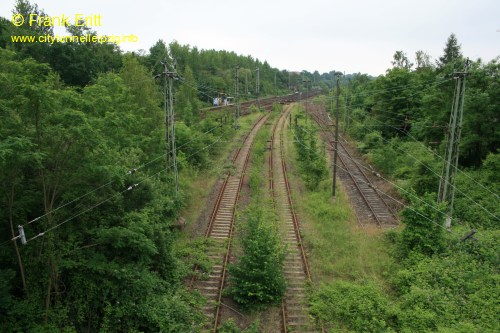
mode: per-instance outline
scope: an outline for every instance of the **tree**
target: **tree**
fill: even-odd
[[[139,60],[137,56],[129,53],[123,56],[123,66],[120,72],[120,76],[127,87],[132,96],[132,102],[138,106],[137,112],[144,122],[143,127],[145,135],[150,135],[153,130],[163,129],[157,125],[162,123],[163,111],[160,106],[163,101],[163,98],[154,79],[152,74],[144,65],[140,64]]]
[[[444,49],[444,53],[439,59],[438,63],[439,68],[443,68],[448,64],[453,63],[462,58],[461,46],[458,42],[456,35],[452,33],[448,38]]]
[[[195,80],[193,72],[188,64],[186,66],[184,72],[183,79],[181,83],[180,87],[176,95],[176,102],[175,111],[186,124],[191,124],[195,122],[200,118],[198,112],[200,107],[200,103],[197,97],[197,84]]]
[[[378,125],[383,124],[387,126],[381,126],[383,137],[389,138],[393,136],[402,136],[411,129],[409,121],[420,101],[419,97],[420,92],[415,86],[416,76],[406,68],[395,67],[387,71],[386,75],[380,77],[370,85],[375,91],[364,101],[368,108],[371,108],[371,113],[378,121]]]
[[[263,209],[259,207],[250,207],[249,212],[246,233],[243,243],[244,254],[239,259],[237,264],[229,266],[230,280],[230,288],[229,293],[236,302],[243,308],[248,310],[255,309],[261,309],[269,305],[278,303],[281,301],[286,289],[286,282],[283,271],[284,251],[280,243],[279,236],[272,223],[266,223],[265,219],[269,218],[265,214]]]
[[[14,14],[20,14],[26,18],[33,14],[37,15],[37,17],[43,17],[48,15],[41,9],[39,9],[37,4],[32,4],[27,0],[17,0],[14,8],[12,12]],[[29,30],[31,30],[41,35],[49,35],[53,36],[53,27],[49,25],[49,26],[43,24],[39,24],[38,20],[29,24],[23,24],[23,26],[27,26]]]
[[[401,51],[396,51],[392,58],[395,60],[391,61],[391,62],[395,68],[410,70],[413,65],[409,60],[405,52]]]
[[[430,55],[425,52],[426,51],[419,50],[415,52],[416,69],[419,70],[428,69],[432,69],[432,64]]]
[[[166,43],[161,39],[160,39],[149,49],[149,53],[144,59],[145,64],[154,75],[158,74],[163,72],[163,67],[161,63],[165,61],[169,61],[168,51]]]
[[[52,68],[58,72],[61,78],[66,84],[75,85],[82,87],[86,85],[100,73],[119,70],[121,66],[121,54],[117,45],[113,43],[91,42],[74,41],[62,43],[58,42],[54,43],[13,43],[9,37],[6,41],[0,41],[0,44],[10,45],[14,49],[18,51],[25,57],[31,57],[41,62],[45,62],[50,64]],[[16,27],[11,24],[0,28],[0,32],[3,36],[2,40],[7,35],[54,36],[53,27],[44,25],[37,21],[32,24],[26,23],[20,27]],[[26,0],[17,0],[13,13],[21,13],[25,18],[31,14],[35,14],[41,17],[49,15],[35,5]],[[96,33],[87,27],[71,25],[65,28],[69,34],[75,36],[91,35],[95,37]],[[5,25],[0,22],[0,26]]]
[[[51,64],[52,68],[59,72],[63,81],[68,84],[83,87],[92,80],[97,78],[99,74],[114,71],[119,71],[122,65],[122,59],[120,51],[117,45],[113,43],[87,42],[76,41],[65,43],[55,43],[51,46],[49,54],[44,60]],[[78,36],[88,35],[95,36],[98,34],[87,27],[80,27],[71,25],[66,28],[71,35]]]
[[[498,120],[500,97],[500,83],[498,78],[500,74],[500,62],[493,60],[484,66],[480,60],[472,63],[467,79],[467,85],[464,106],[463,124],[462,137],[460,145],[460,163],[465,166],[479,166],[488,153],[497,151],[500,146],[500,128],[498,124]]]
[[[190,331],[202,318],[192,308],[193,300],[182,292],[177,264],[172,254],[172,234],[169,227],[183,205],[184,196],[175,196],[167,178],[158,172],[159,163],[146,163],[163,151],[161,131],[156,133],[152,123],[143,120],[158,110],[156,91],[150,75],[133,59],[127,59],[127,67],[119,74],[101,74],[94,83],[79,91],[65,86],[49,66],[5,49],[0,49],[0,121],[0,221],[0,234],[4,235],[1,243],[17,235],[17,224],[24,224],[28,243],[24,246],[18,246],[19,241],[2,244],[0,255],[0,330],[8,332],[28,331],[105,332],[135,331],[152,332],[164,331],[177,332]],[[145,167],[131,175],[126,172],[139,164]],[[132,72],[143,81],[139,88]],[[98,55],[90,53],[91,61]],[[162,128],[161,123],[156,123],[156,128]],[[157,144],[152,144],[157,136]]]

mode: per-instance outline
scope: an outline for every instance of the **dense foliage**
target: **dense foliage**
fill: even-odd
[[[391,282],[392,292],[388,293],[371,281],[337,281],[323,285],[313,292],[310,301],[311,314],[333,329],[352,332],[496,332],[499,328],[497,300],[499,296],[497,267],[498,263],[498,245],[498,232],[483,234],[482,241],[467,244],[451,241],[447,243],[448,249],[439,255],[429,256],[414,254],[404,260],[401,268],[396,273]]]
[[[500,184],[498,177],[498,153],[499,71],[498,58],[485,65],[481,60],[474,61],[468,71],[459,164],[456,181],[456,196],[451,231],[444,227],[446,204],[435,204],[446,142],[446,131],[454,88],[453,72],[463,70],[464,60],[456,37],[451,35],[436,67],[424,52],[417,52],[416,69],[402,50],[395,53],[392,70],[372,81],[365,75],[355,75],[343,88],[341,124],[352,137],[357,138],[360,151],[397,185],[406,202],[406,207],[401,216],[405,228],[401,231],[388,233],[387,239],[392,241],[392,256],[401,263],[392,273],[384,287],[366,280],[335,282],[321,286],[313,292],[310,300],[312,313],[335,331],[406,332],[494,332],[500,329],[498,298],[499,241],[498,226],[499,218],[498,191]],[[461,240],[461,236],[472,227],[479,231],[474,237]]]
[[[303,178],[308,189],[313,190],[317,189],[321,181],[327,176],[328,172],[326,162],[325,145],[322,150],[318,147],[318,141],[313,126],[308,126],[308,124],[303,124],[298,122],[300,111],[295,115],[296,119],[294,129],[294,137],[295,147],[297,152],[299,165],[302,178]],[[313,120],[309,120],[310,123]]]
[[[347,326],[352,332],[390,332],[391,321],[394,321],[392,310],[387,299],[383,294],[376,286],[369,284],[355,284],[341,281],[337,281],[330,284],[322,286],[310,299],[311,304],[310,311],[318,320],[328,323],[334,323],[337,328]]]
[[[385,74],[372,81],[362,75],[354,76],[342,90],[346,97],[348,108],[343,104],[341,121],[349,134],[359,140],[359,148],[379,169],[392,178],[400,179],[404,188],[413,188],[418,196],[427,193],[437,193],[443,165],[443,157],[447,141],[448,125],[455,87],[454,72],[464,70],[465,61],[456,38],[453,34],[448,40],[443,55],[435,66],[429,61],[418,61],[417,69],[396,65]],[[500,136],[498,122],[500,87],[499,77],[500,65],[497,58],[485,65],[480,59],[471,62],[466,80],[465,102],[461,138],[459,148],[459,170],[456,177],[455,217],[462,223],[477,227],[495,228],[499,221],[498,180],[491,177],[491,169],[498,157],[499,141]],[[402,55],[397,53],[395,59]]]
[[[176,259],[171,255],[172,234],[169,227],[182,207],[185,199],[182,193],[176,196],[172,191],[170,176],[164,173],[163,143],[162,138],[160,96],[152,79],[134,57],[123,57],[124,65],[120,73],[99,75],[95,83],[78,92],[62,83],[50,67],[28,58],[20,59],[17,53],[0,48],[0,73],[6,80],[1,80],[0,165],[3,188],[0,215],[7,223],[2,225],[2,234],[11,238],[17,236],[17,224],[24,224],[28,244],[19,247],[18,241],[1,244],[2,288],[5,298],[2,303],[1,326],[7,331],[28,331],[34,329],[45,331],[75,330],[80,331],[167,330],[176,331],[199,321],[201,317],[189,309],[193,297],[181,290]],[[131,79],[130,72],[135,73],[134,79],[150,78],[139,89]],[[179,150],[188,155],[187,145]],[[193,156],[185,158],[194,165]],[[216,140],[204,137],[205,143]],[[134,167],[139,171],[128,174]]]

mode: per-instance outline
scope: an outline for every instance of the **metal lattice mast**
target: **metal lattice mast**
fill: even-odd
[[[256,100],[257,106],[260,110],[259,92],[260,94],[260,72],[259,68],[256,68]]]
[[[173,82],[173,77],[177,78],[177,74],[175,72],[168,76],[169,84],[169,107],[170,111],[171,131],[172,154],[173,168],[175,183],[175,191],[177,195],[179,189],[178,174],[176,151],[175,127],[175,118],[173,98],[172,90]]]
[[[333,200],[335,200],[336,192],[336,183],[337,165],[338,147],[339,127],[338,129],[339,121],[339,97],[340,93],[339,80],[337,77],[336,86],[336,106],[335,127],[335,137],[334,148],[333,169],[332,194]]]
[[[166,61],[162,63],[165,71],[157,76],[164,76],[165,81],[164,92],[165,129],[166,153],[166,166],[167,172],[171,165],[172,166],[174,175],[175,185],[175,192],[178,193],[179,186],[178,181],[178,173],[176,153],[175,130],[175,118],[172,87],[173,87],[173,80],[179,77],[177,73],[175,63],[173,71],[169,71]],[[172,162],[172,165],[169,163]]]
[[[240,106],[239,101],[239,66],[236,66],[235,81],[235,102],[236,106],[235,113],[235,128],[238,129],[239,127]]]
[[[164,75],[164,119],[165,131],[164,135],[165,139],[165,146],[166,152],[165,150],[166,155],[165,158],[166,168],[167,172],[170,166],[170,135],[169,126],[170,122],[169,117],[169,112],[167,104],[168,96],[168,82],[167,77],[163,74],[168,71],[166,61],[162,63],[164,70],[162,74],[158,74],[158,76],[163,75]]]
[[[455,181],[456,171],[458,167],[459,147],[463,115],[463,111],[465,90],[465,85],[467,73],[468,60],[464,71],[455,73],[456,83],[453,102],[452,111],[450,116],[448,141],[446,149],[442,174],[439,185],[438,202],[444,202],[448,203],[448,216],[446,220],[445,225],[448,229],[451,225],[451,218],[453,211],[453,206],[455,190]]]

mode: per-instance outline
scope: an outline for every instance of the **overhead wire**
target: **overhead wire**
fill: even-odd
[[[95,192],[112,184],[115,181],[110,181],[82,195],[39,216],[19,226],[20,228],[38,221],[44,217],[57,211],[73,203],[77,202]],[[143,164],[135,168],[130,169],[126,174],[131,174],[153,163],[159,159],[164,157],[164,153],[146,163]],[[74,218],[92,209],[93,209],[110,200],[114,197],[121,194],[131,189],[128,188],[103,201],[76,215],[70,219]],[[194,88],[199,92],[209,97],[213,97],[199,90],[199,86],[192,82],[188,81],[181,77],[179,77],[184,83]],[[128,85],[139,84],[148,81],[154,82],[154,78],[127,82]],[[219,124],[206,131],[201,135],[208,134],[217,128],[221,127]],[[221,140],[216,140],[211,144],[190,155],[189,157],[198,152],[207,148]],[[178,147],[180,149],[195,140],[195,138]],[[18,236],[0,244],[3,245],[11,241],[15,240],[20,237]],[[218,92],[218,91],[209,87],[205,86],[210,91]],[[161,59],[158,58],[154,67],[160,63]],[[66,220],[58,225],[62,225],[70,220]],[[51,228],[47,231],[53,230]],[[167,55],[165,52],[165,58]]]
[[[111,182],[106,183],[91,191],[90,191],[83,195],[50,211],[45,214],[34,219],[25,224],[30,224],[36,221],[45,216],[65,207],[68,205],[80,200],[85,197],[112,183],[114,181],[109,181]],[[199,87],[193,82],[188,81],[183,78],[180,79],[185,83],[196,89],[201,93],[209,97],[212,97],[209,95],[199,91]],[[407,89],[412,86],[408,86],[399,88],[377,90],[369,91],[372,93],[376,92],[393,91]],[[163,157],[165,155],[162,155],[136,168],[132,169],[132,170],[136,171],[150,164]],[[189,143],[195,140],[194,139],[189,141],[183,145],[178,148],[180,148]],[[218,125],[212,129],[204,133],[205,134],[218,127]],[[438,84],[441,84],[450,80],[444,80]],[[147,81],[150,79],[146,80],[137,81],[137,83]],[[210,90],[217,92],[214,88]],[[119,194],[123,193],[125,190],[119,193]],[[357,95],[351,95],[352,97]],[[158,59],[157,63],[160,61]]]
[[[456,186],[452,184],[451,186],[457,191],[469,200],[488,214],[495,219],[500,221],[500,218],[495,215],[482,205],[470,197]],[[441,177],[440,175],[435,172],[435,171],[422,161],[408,152],[404,150],[398,146],[396,146],[396,148],[411,157],[416,161],[422,165],[440,179]],[[380,138],[385,142],[390,144],[390,142],[382,137]],[[382,177],[382,178],[395,186],[397,186],[388,180]],[[344,141],[348,141],[346,139],[341,136],[344,140]],[[354,162],[358,164],[358,162],[357,162],[352,159]],[[369,169],[364,166],[363,167],[368,170]],[[308,131],[307,128],[306,131]]]
[[[418,140],[408,132],[404,131],[397,127],[384,123],[378,119],[371,118],[381,123],[385,126],[390,127],[402,133],[402,134],[411,138],[416,142],[424,147],[434,155],[443,161],[445,161],[444,158]],[[482,184],[465,172],[454,165],[451,165],[454,169],[465,176],[471,180],[476,182],[479,186],[488,192],[493,195],[499,200],[500,196]],[[433,88],[450,81],[455,79],[450,77],[449,79],[445,79],[427,87],[426,89]],[[341,110],[354,107],[360,107],[365,104],[361,103],[359,104],[340,107],[340,111]],[[393,112],[382,110],[377,110],[376,112],[395,114],[402,116],[401,114]],[[384,116],[384,117],[389,119],[400,120],[395,118]],[[382,100],[384,102],[392,101],[394,99]],[[418,92],[409,96],[411,97],[421,92]],[[347,116],[350,119],[357,120],[349,116]],[[435,126],[427,126],[430,127],[437,127]],[[378,91],[384,91],[383,89]],[[333,99],[333,96],[329,97]],[[447,127],[446,125],[441,127]],[[355,95],[349,95],[352,96],[357,96]]]
[[[475,182],[481,187],[488,192],[493,195],[499,200],[500,196],[492,191],[476,180],[474,179],[464,171],[460,169],[454,165],[451,166],[457,171],[461,173],[465,176],[471,180]],[[440,159],[444,162],[446,162],[444,158],[440,155],[435,152],[431,149],[423,144],[423,143],[419,141],[413,136],[409,133],[405,132],[401,132],[411,138],[413,141],[421,145],[434,155]],[[399,131],[402,131],[396,127],[388,125],[388,126],[393,128]]]
[[[30,224],[31,224],[52,213],[70,204],[80,200],[85,197],[113,183],[113,181],[110,181],[88,192],[81,196],[50,211],[19,226],[23,227]],[[163,154],[150,161],[128,171],[127,174],[133,173],[161,158],[162,158],[166,155]],[[129,190],[128,188],[124,190],[89,208],[90,209],[85,209],[83,213],[95,208],[112,199],[112,198]],[[187,156],[187,158],[194,156],[197,153],[211,146],[220,141],[223,136],[219,136],[219,139],[210,144]],[[1,243],[0,242],[0,247],[19,238],[19,235],[12,238]],[[222,126],[218,125],[211,128],[203,133],[201,134],[207,134],[218,128]],[[185,143],[178,147],[179,149],[196,140],[194,137],[193,139]],[[82,212],[71,218],[71,219],[76,217],[82,214]],[[171,165],[167,168],[163,170],[166,170],[171,167]],[[61,224],[68,222],[67,220]],[[151,177],[147,177],[147,179]]]
[[[143,179],[121,191],[112,195],[96,204],[91,206],[84,210],[51,227],[44,231],[26,240],[26,244],[27,243],[35,239],[43,236],[47,233],[53,230],[58,228],[63,225],[80,216],[96,208],[118,196],[137,187],[142,183],[170,169],[174,165],[169,165],[165,168],[163,168],[159,171]],[[187,156],[187,158],[191,157],[200,152],[208,148],[221,141],[223,136],[220,136],[219,139],[199,149],[191,154]],[[18,238],[16,237],[8,241],[10,242]]]
[[[438,85],[453,80],[453,78],[441,78],[443,79],[437,82],[436,81],[435,79],[424,82],[417,84],[410,84],[403,86],[397,86],[399,87],[381,89],[367,90],[368,91],[349,95],[351,98],[356,97],[362,97],[368,95],[370,95],[376,93],[393,92],[408,89],[414,89],[429,84],[434,83]]]
[[[429,218],[429,217],[416,210],[410,206],[394,198],[390,195],[367,182],[357,176],[353,174],[348,170],[342,167],[337,164],[337,167],[363,183],[366,184],[378,192],[390,198],[407,209],[412,211],[439,227],[448,232],[459,236],[459,234],[453,232],[442,225]],[[435,210],[440,214],[447,215],[417,196],[413,195],[412,193],[408,192],[408,196],[409,195],[417,199],[434,210]],[[299,140],[294,132],[294,137],[298,140],[295,140],[304,147],[310,150],[311,148],[305,145]]]
[[[477,206],[487,213],[492,217],[500,221],[500,218],[495,215],[489,211],[482,205],[477,202],[473,199],[469,197],[466,193],[462,191],[456,186],[451,185],[453,188]],[[416,161],[422,165],[440,179],[442,177],[438,174],[427,165],[423,162],[411,154],[406,151],[402,150],[401,148],[397,147],[397,148],[405,153]],[[365,169],[371,171],[367,167],[358,162],[353,159],[351,159],[353,162],[362,167]],[[382,176],[378,176],[382,179],[388,182],[394,186],[398,186]],[[341,136],[341,138],[345,140],[346,139]],[[398,187],[398,189],[403,189],[400,187]]]
[[[378,103],[383,102],[389,102],[394,101],[400,99],[407,99],[410,97],[416,96],[418,94],[428,89],[433,88],[450,81],[454,79],[444,79],[446,80],[438,81],[439,82],[432,81],[436,84],[430,85],[423,90],[412,94],[408,96],[400,97],[395,97],[388,99],[381,100],[377,101]],[[362,107],[366,105],[363,101],[362,103],[346,105],[340,107],[339,110],[344,110],[348,108],[353,108]],[[382,113],[393,114],[400,116],[405,116],[397,112],[394,112],[390,111],[377,109],[372,112]],[[358,96],[355,94],[353,95],[349,95],[352,100],[353,96]],[[329,95],[330,99],[335,98],[334,96],[330,96]],[[406,89],[408,88],[404,88],[402,89]],[[414,88],[416,87],[411,87]],[[389,91],[391,90],[386,90]]]
[[[404,134],[408,134],[409,137],[412,138],[412,142],[416,143],[420,145],[435,156],[442,160],[444,162],[446,162],[443,157],[433,151],[420,142],[410,134],[406,132],[404,132],[400,129],[394,126],[388,125],[377,119],[373,119],[384,125],[399,131]],[[421,164],[434,174],[440,179],[441,175],[437,173],[433,170],[427,165],[407,151],[403,150],[400,146],[396,146],[397,149],[403,152]],[[458,168],[453,165],[454,169],[458,171],[462,174],[466,176],[488,192],[493,195],[494,195],[498,200],[499,196],[476,180],[471,177],[465,172]],[[452,184],[450,184],[453,188],[484,210],[493,217],[498,220],[500,220],[497,216],[488,211],[481,205],[471,198],[457,187]],[[379,137],[386,143],[391,144],[391,142],[383,137]],[[347,116],[350,119],[355,120],[354,118]],[[363,124],[362,127],[366,127]]]
[[[424,203],[425,203],[425,201],[417,196],[414,195],[410,192],[401,187],[394,183],[389,180],[386,179],[381,176],[380,175],[381,178],[400,190],[411,196]],[[360,164],[347,155],[344,156],[346,156],[358,165]],[[311,132],[306,129],[305,129],[308,133],[313,135],[315,134]],[[363,168],[365,168],[371,172],[372,171],[365,167]],[[435,208],[434,206],[433,209],[438,210],[436,211],[440,211]],[[329,143],[330,145],[331,147],[331,143]],[[337,166],[338,167],[339,167],[338,163]],[[350,171],[349,174],[351,174]]]
[[[214,95],[209,95],[209,94],[204,92],[204,91],[199,90],[197,85],[186,80],[182,78],[179,78],[180,81],[194,89],[200,94],[213,99],[214,97]],[[214,90],[217,94],[218,92]]]
[[[91,194],[113,183],[115,181],[110,181],[100,186],[58,207],[53,209],[48,212],[33,219],[21,225],[21,226],[25,226],[33,223],[48,215],[53,213],[73,203],[78,201]],[[149,165],[160,159],[165,157],[165,154],[161,154],[149,161],[129,170],[128,170],[126,174],[132,174]],[[204,135],[208,134],[216,129],[221,127],[220,124],[209,129],[201,134]],[[179,146],[178,149],[180,149],[193,142],[197,139],[196,137]]]

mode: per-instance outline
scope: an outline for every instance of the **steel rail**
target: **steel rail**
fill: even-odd
[[[304,277],[309,281],[311,281],[311,276],[300,231],[300,228],[297,216],[294,209],[290,186],[287,175],[287,171],[284,153],[283,133],[285,121],[284,120],[290,111],[286,111],[281,114],[279,119],[274,125],[271,137],[271,143],[269,159],[269,165],[270,189],[274,207],[276,210],[275,199],[276,193],[274,183],[275,179],[274,172],[274,162],[279,163],[280,164],[284,182],[284,193],[282,193],[286,198],[288,205],[288,212],[292,220],[293,227],[295,238],[295,242],[299,250],[303,268]],[[288,331],[288,320],[286,299],[284,299],[281,304],[282,332],[287,333]],[[280,159],[274,161],[273,156],[275,147],[274,145],[276,128],[281,124],[279,141]]]
[[[205,238],[214,238],[214,240],[227,240],[221,264],[216,264],[220,269],[220,273],[216,270],[207,281],[199,281],[198,290],[208,298],[215,302],[215,307],[212,311],[208,306],[205,315],[209,318],[209,313],[213,313],[213,332],[216,332],[220,320],[222,293],[227,275],[227,265],[230,259],[232,240],[234,233],[234,229],[235,219],[239,197],[249,159],[251,148],[253,144],[253,136],[249,142],[250,135],[258,130],[267,119],[267,115],[262,115],[253,125],[242,141],[242,144],[233,155],[231,161],[238,166],[238,175],[233,177],[230,172],[227,173],[218,194],[212,210],[205,234]],[[194,287],[196,276],[194,273],[191,279],[190,287]],[[217,249],[212,258],[222,258]],[[244,146],[246,156],[242,156]],[[199,266],[194,266],[193,271],[197,270]],[[203,286],[204,283],[208,283],[208,285]],[[213,293],[216,288],[215,294]]]
[[[234,233],[234,227],[237,208],[236,207],[239,197],[249,159],[251,148],[253,145],[253,139],[249,146],[240,175],[238,186],[234,200],[234,204],[232,210],[232,216],[231,216],[227,246],[221,273],[217,296],[215,314],[214,318],[213,333],[217,332],[221,311],[221,303],[223,291],[227,274],[227,267],[230,257],[232,241]],[[252,128],[248,133],[243,141],[245,143],[248,139],[250,135],[259,124],[263,123],[267,117],[266,115],[262,115],[254,124]],[[235,162],[240,156],[241,148],[240,146],[232,161]],[[217,206],[217,211],[219,210],[219,206]],[[229,179],[229,174],[226,178]]]
[[[346,156],[352,161],[352,165],[358,170],[361,175],[365,180],[364,183],[373,190],[373,194],[378,197],[392,217],[397,222],[398,220],[394,213],[391,209],[387,203],[382,197],[378,191],[376,190],[367,176],[339,139],[338,145],[339,144],[343,150],[343,154],[338,154],[339,159],[344,166],[346,171],[353,168],[348,166],[347,159],[344,157]],[[364,203],[371,213],[376,223],[380,228],[384,223],[381,219],[379,215],[375,211],[373,206],[368,199],[365,194],[360,187],[358,179],[357,180],[351,172],[347,171],[348,176],[352,180]],[[321,129],[332,134],[332,130],[329,128],[331,125],[328,120],[320,118],[319,116],[313,112],[311,112],[312,117]],[[328,142],[333,150],[334,148],[331,142]]]
[[[353,161],[353,163],[367,181],[368,186],[372,187],[384,204],[386,208],[387,208],[389,212],[395,220],[395,221],[399,221],[396,215],[391,208],[387,203],[379,192],[374,188],[365,172],[364,171],[359,165],[359,164],[349,152],[344,145],[344,144],[339,141],[340,146],[341,145],[349,159]]]
[[[220,317],[220,314],[222,295],[225,284],[225,281],[227,273],[227,265],[229,261],[230,257],[231,248],[234,231],[234,227],[236,214],[236,205],[239,198],[239,194],[241,190],[246,169],[248,165],[250,154],[251,147],[253,146],[253,141],[246,156],[245,161],[243,166],[239,183],[231,220],[230,231],[228,241],[227,249],[223,265],[222,273],[216,306],[215,317],[214,324],[213,333],[217,333],[217,329]]]

